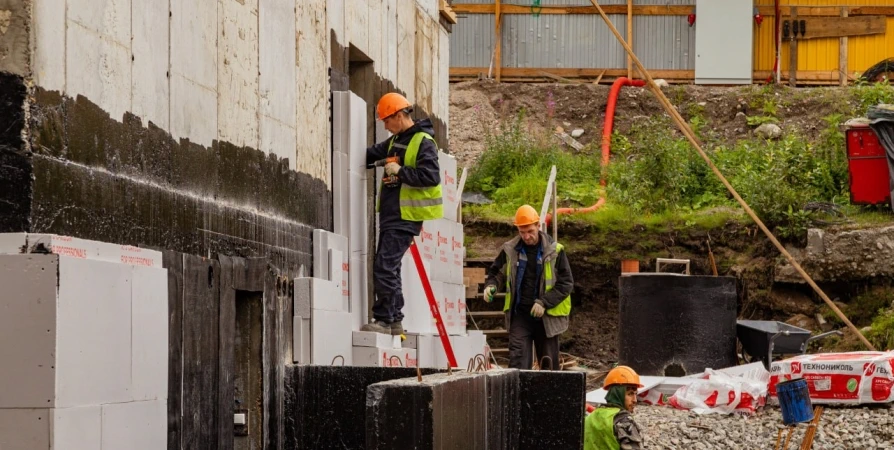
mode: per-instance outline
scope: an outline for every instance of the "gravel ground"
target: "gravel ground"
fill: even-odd
[[[776,443],[779,426],[782,422],[779,407],[767,406],[750,417],[731,415],[700,415],[667,407],[640,405],[635,410],[634,417],[642,429],[649,449],[692,449],[697,450],[720,449],[773,449]],[[868,407],[846,407],[826,406],[814,439],[813,449],[894,449],[894,407],[890,405]],[[798,449],[807,427],[801,424],[793,433],[788,449]]]

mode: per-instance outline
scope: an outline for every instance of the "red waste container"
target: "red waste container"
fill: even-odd
[[[855,204],[881,204],[890,202],[889,172],[884,148],[879,141],[877,135],[867,124],[859,123],[845,125],[846,149],[848,158],[851,202]]]

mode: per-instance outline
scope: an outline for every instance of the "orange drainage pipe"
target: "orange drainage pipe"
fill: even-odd
[[[611,138],[616,104],[619,93],[622,87],[626,86],[643,87],[646,83],[642,80],[632,80],[625,77],[619,77],[612,85],[608,99],[602,137],[602,157],[601,164],[604,169],[609,164],[611,144]],[[604,195],[594,204],[588,207],[576,208],[561,208],[557,209],[556,214],[561,215],[585,213],[595,211],[602,207],[605,203]],[[603,176],[600,181],[600,186],[605,186],[606,182]],[[547,215],[546,223],[549,224],[551,220],[551,215]]]

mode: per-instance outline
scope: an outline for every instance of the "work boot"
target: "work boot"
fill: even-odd
[[[361,331],[381,333],[387,335],[392,333],[391,325],[383,321],[378,320],[370,324],[366,324],[361,327]]]
[[[390,334],[393,336],[399,336],[404,334],[404,330],[402,326],[402,322],[401,321],[397,321],[390,324]]]

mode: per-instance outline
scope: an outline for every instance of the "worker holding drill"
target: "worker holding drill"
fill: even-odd
[[[433,126],[429,118],[413,122],[411,117],[412,107],[406,98],[396,93],[388,93],[381,98],[376,108],[377,118],[393,136],[367,149],[367,165],[384,166],[384,177],[380,185],[378,210],[379,214],[379,239],[373,269],[376,297],[373,308],[374,322],[363,326],[362,330],[401,336],[404,331],[402,326],[404,301],[401,279],[401,260],[416,236],[420,234],[423,221],[438,219],[443,216],[443,210],[438,150],[433,137]]]
[[[598,408],[585,418],[584,443],[584,450],[600,450],[604,449],[627,450],[640,450],[644,448],[643,440],[640,428],[633,418],[632,414],[636,405],[638,388],[643,387],[637,374],[632,368],[625,366],[618,366],[609,371],[602,387],[607,390],[606,399],[606,405]]]
[[[524,204],[516,212],[514,223],[520,235],[502,245],[501,252],[488,270],[484,293],[485,301],[492,302],[498,287],[506,292],[503,309],[507,318],[509,338],[510,367],[527,370],[532,369],[532,343],[540,360],[541,369],[559,370],[559,335],[568,329],[571,306],[570,294],[573,287],[573,278],[564,247],[540,230],[540,218],[534,208]]]

